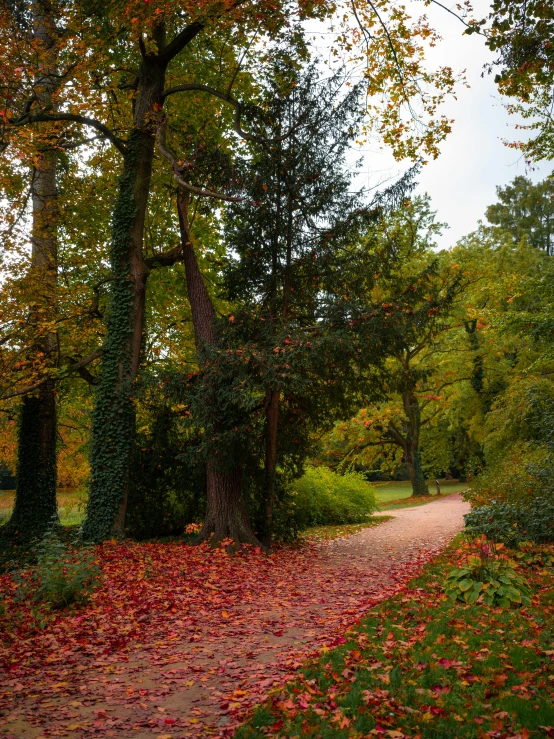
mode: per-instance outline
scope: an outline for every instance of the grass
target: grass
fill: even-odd
[[[85,513],[86,495],[83,490],[58,490],[57,494],[58,510],[61,524],[65,526],[79,525],[82,521]],[[0,491],[0,526],[8,521],[12,511],[14,502],[15,491]]]
[[[307,541],[326,541],[351,535],[357,533],[363,529],[373,527],[392,519],[392,516],[374,516],[365,522],[356,524],[349,524],[329,526],[323,526],[311,527],[302,533],[301,538]]]
[[[304,667],[298,679],[270,696],[236,734],[236,739],[259,739],[273,737],[304,739],[354,739],[377,737],[388,739],[485,739],[492,737],[519,739],[554,736],[554,652],[552,644],[554,625],[554,571],[524,569],[535,593],[531,607],[504,610],[453,602],[443,597],[442,582],[457,558],[454,546],[423,570],[422,576],[411,582],[408,589],[373,609],[360,625],[347,632],[342,645],[327,652]]]
[[[434,480],[428,481],[430,497],[412,498],[412,489],[409,481],[375,482],[371,484],[375,487],[377,500],[380,510],[392,510],[405,507],[412,507],[426,504],[437,497],[435,484]],[[468,483],[460,482],[456,480],[440,480],[441,492],[441,496],[463,491],[468,488]]]

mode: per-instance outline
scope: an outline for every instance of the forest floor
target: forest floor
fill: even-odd
[[[306,658],[345,642],[344,631],[359,620],[377,603],[400,592],[431,558],[437,555],[463,526],[463,515],[470,507],[457,495],[450,495],[422,507],[395,510],[393,519],[345,538],[307,543],[297,549],[283,548],[268,557],[256,550],[231,558],[225,551],[174,543],[108,543],[97,549],[105,578],[88,605],[72,613],[42,615],[23,605],[19,623],[12,621],[1,643],[0,663],[6,671],[0,682],[0,737],[11,739],[57,737],[81,739],[97,736],[134,739],[229,736],[254,705],[263,701],[269,692],[295,677]],[[7,613],[14,607],[9,598],[17,586],[6,576],[0,580],[0,590],[6,594]]]

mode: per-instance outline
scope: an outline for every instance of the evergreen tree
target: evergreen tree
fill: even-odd
[[[493,226],[494,232],[509,234],[515,243],[526,237],[531,245],[543,251],[549,256],[554,255],[554,182],[548,179],[535,185],[526,177],[517,176],[512,183],[503,188],[497,187],[497,193],[499,202],[489,206],[486,211],[486,217]]]
[[[383,357],[382,330],[368,320],[361,331],[354,328],[352,290],[357,291],[356,260],[374,263],[375,256],[360,248],[360,234],[379,218],[381,202],[368,204],[362,193],[352,192],[352,172],[345,161],[361,120],[359,88],[348,89],[342,72],[323,79],[314,65],[298,72],[279,62],[266,92],[264,141],[252,147],[245,174],[246,197],[226,208],[226,237],[231,253],[225,275],[227,294],[238,306],[227,332],[241,361],[248,366],[250,381],[258,386],[258,397],[252,388],[250,425],[260,433],[258,451],[263,469],[263,496],[265,503],[265,542],[270,546],[278,469],[298,474],[309,451],[313,451],[313,432],[328,427],[338,415],[346,414],[361,392],[369,393],[368,375],[355,370],[363,341],[371,343],[376,366]],[[363,274],[372,282],[370,267]]]

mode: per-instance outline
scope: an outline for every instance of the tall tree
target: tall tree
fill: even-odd
[[[55,321],[57,297],[58,241],[57,231],[59,219],[57,175],[60,149],[57,132],[53,125],[36,126],[32,142],[35,153],[30,179],[32,216],[30,269],[27,278],[33,284],[34,304],[31,308],[37,326],[34,345],[29,349],[44,360],[40,363],[44,371],[56,366],[58,359],[56,332],[51,328]],[[26,394],[23,398],[18,433],[18,452],[17,485],[14,509],[6,533],[13,532],[29,538],[40,536],[57,516],[56,483],[57,410],[54,379],[46,373],[33,394]],[[55,91],[59,84],[58,71],[59,34],[50,3],[34,0],[27,11],[16,19],[35,51],[34,68],[34,93],[48,108],[55,108]]]
[[[526,141],[508,142],[512,146],[521,150],[527,159],[535,161],[554,159],[554,119],[552,115],[554,80],[554,48],[552,42],[554,34],[554,9],[550,0],[493,0],[488,18],[471,23],[468,33],[479,31],[485,34],[489,48],[498,55],[489,69],[496,69],[495,81],[500,92],[508,98],[507,110],[529,122],[517,127],[532,133]]]
[[[369,311],[378,315],[386,327],[388,357],[380,375],[382,393],[389,400],[376,406],[364,409],[349,423],[340,423],[327,441],[327,452],[331,458],[353,462],[364,460],[368,463],[390,456],[393,468],[402,461],[406,464],[414,496],[428,495],[428,490],[422,466],[420,445],[422,429],[437,413],[437,403],[444,388],[460,378],[437,376],[437,357],[444,349],[444,338],[450,328],[449,319],[454,301],[463,289],[464,282],[457,267],[447,259],[440,260],[432,254],[433,237],[441,227],[436,224],[427,199],[415,198],[386,222],[379,239],[400,258],[393,270],[383,269],[371,293],[366,296]]]
[[[554,183],[548,179],[535,185],[526,177],[518,176],[512,183],[503,188],[497,187],[498,202],[488,207],[486,211],[487,220],[493,225],[496,231],[510,234],[516,244],[525,236],[531,245],[543,251],[549,256],[554,255]]]
[[[365,259],[357,248],[361,231],[378,218],[387,197],[368,203],[363,194],[352,192],[352,172],[346,168],[345,157],[362,124],[359,88],[349,89],[343,70],[325,79],[319,76],[314,65],[297,72],[278,62],[268,82],[264,107],[267,129],[266,139],[252,148],[245,180],[248,196],[226,208],[226,235],[231,251],[226,277],[230,300],[239,304],[233,320],[237,331],[249,345],[249,356],[255,349],[263,402],[263,482],[266,516],[266,543],[270,547],[277,471],[290,454],[284,429],[293,408],[308,407],[308,395],[320,396],[319,418],[310,418],[311,433],[328,425],[333,412],[343,414],[362,377],[351,372],[359,348],[344,301],[344,293],[350,291],[351,265],[356,258]],[[382,358],[377,334],[373,342],[375,364]],[[298,444],[303,422],[297,418],[294,427]],[[342,380],[348,375],[351,388],[347,390]],[[342,392],[342,400],[337,403],[336,393]],[[402,184],[393,193],[397,196],[402,190]]]

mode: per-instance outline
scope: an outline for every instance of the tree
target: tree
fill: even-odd
[[[405,208],[386,222],[380,238],[401,258],[395,262],[397,268],[379,275],[371,295],[366,298],[374,313],[378,314],[386,328],[387,358],[379,376],[382,393],[389,400],[375,407],[363,408],[351,422],[339,423],[326,442],[326,455],[340,462],[357,462],[372,463],[383,457],[394,468],[402,461],[406,464],[414,496],[427,495],[428,491],[422,466],[420,445],[422,429],[440,413],[443,390],[462,377],[437,374],[437,360],[441,353],[451,350],[445,346],[445,338],[451,328],[449,321],[454,303],[464,288],[464,280],[457,265],[446,258],[439,258],[430,253],[433,235],[440,229],[426,199],[416,198],[405,203]]]
[[[498,68],[495,80],[500,92],[511,100],[506,106],[509,112],[520,116],[530,122],[517,127],[531,132],[531,139],[508,144],[521,150],[527,159],[535,161],[554,158],[554,119],[552,115],[554,80],[554,48],[552,44],[554,33],[554,10],[550,0],[493,0],[488,18],[471,24],[468,33],[481,29],[485,33],[488,47],[499,55],[488,69]]]
[[[246,197],[226,208],[226,238],[231,251],[225,275],[229,299],[235,306],[232,325],[248,349],[245,355],[253,374],[258,374],[262,415],[260,447],[263,451],[263,496],[265,503],[265,543],[271,545],[277,468],[287,468],[287,456],[297,457],[298,466],[307,447],[299,442],[303,435],[329,423],[333,411],[323,408],[342,388],[344,401],[335,407],[345,406],[348,394],[341,380],[352,365],[354,346],[345,320],[337,315],[335,296],[345,293],[348,272],[340,267],[354,258],[358,231],[376,216],[376,205],[364,202],[363,196],[350,192],[352,176],[345,167],[345,155],[361,124],[359,87],[347,92],[344,69],[327,79],[320,78],[314,65],[296,72],[284,61],[277,61],[266,87],[263,105],[266,128],[265,139],[254,143],[246,163],[245,185]],[[284,439],[283,421],[304,407],[304,418],[295,417],[293,432],[297,449],[292,451]],[[319,397],[319,418],[308,412],[308,396]],[[341,357],[331,347],[332,342],[340,349]],[[351,398],[355,393],[355,382],[352,377]]]
[[[486,217],[493,226],[495,231],[510,234],[515,244],[526,237],[531,245],[543,251],[549,256],[554,255],[554,184],[548,179],[534,186],[529,179],[519,175],[511,184],[503,188],[497,187],[497,193],[499,202],[488,207],[486,211]]]

